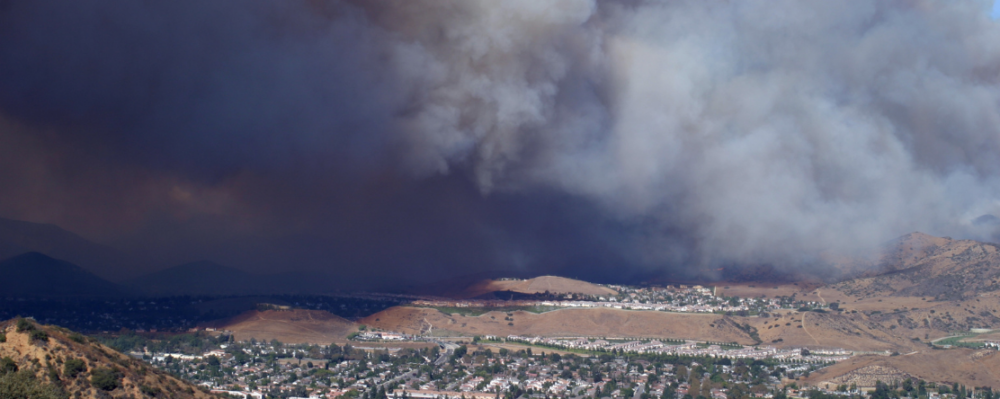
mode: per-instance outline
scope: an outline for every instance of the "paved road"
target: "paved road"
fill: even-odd
[[[443,364],[447,361],[449,357],[454,351],[460,347],[459,345],[441,340],[429,339],[428,341],[439,345],[443,349],[440,354],[438,359],[435,360],[434,364],[439,366]]]
[[[645,384],[638,384],[635,390],[634,394],[633,399],[640,399],[642,394],[645,392]]]

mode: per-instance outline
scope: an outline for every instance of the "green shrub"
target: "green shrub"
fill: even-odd
[[[59,373],[58,372],[54,366],[51,363],[47,365],[47,375],[50,381],[52,382],[56,382],[60,381]]]
[[[33,373],[27,370],[0,375],[0,398],[9,399],[64,399],[68,397],[58,386],[51,384],[46,384],[38,380]]]
[[[26,332],[30,331],[35,330],[35,325],[27,319],[21,318],[17,321],[16,327],[18,332]]]
[[[158,388],[151,387],[144,385],[140,385],[140,391],[144,394],[148,396],[155,397],[161,392]]]
[[[83,335],[74,332],[68,336],[69,339],[73,341],[81,344],[86,343],[86,339]]]
[[[115,370],[107,368],[97,368],[92,371],[90,381],[93,386],[104,391],[113,391],[121,386],[121,378],[118,372]]]
[[[30,339],[34,341],[36,341],[47,342],[49,337],[47,333],[45,331],[39,330],[32,330],[29,334]]]
[[[77,359],[71,358],[65,361],[64,366],[63,375],[71,379],[75,378],[82,372],[86,371],[86,365],[84,361]]]
[[[6,337],[5,333],[1,332],[0,333],[0,343],[5,343],[6,341]]]
[[[14,361],[9,357],[5,357],[0,360],[0,375],[3,375],[19,371],[18,370],[18,367]]]

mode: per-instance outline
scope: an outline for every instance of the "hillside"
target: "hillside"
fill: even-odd
[[[5,337],[0,344],[0,359],[11,358],[19,371],[33,373],[37,380],[55,385],[74,398],[133,398],[156,397],[183,398],[218,398],[188,383],[169,375],[128,356],[68,330],[52,326],[42,326],[27,321],[30,330],[20,331],[15,320],[0,322],[0,329]]]
[[[865,298],[888,296],[924,297],[936,300],[964,300],[1000,291],[1000,246],[990,243],[934,237],[919,233],[912,233],[892,242],[881,255],[876,268],[881,273],[848,280],[830,287],[852,297]]]
[[[543,336],[591,336],[683,338],[746,343],[750,345],[754,341],[735,325],[737,319],[713,314],[685,314],[645,311],[632,311],[612,309],[564,309],[539,314],[522,311],[507,312],[495,311],[476,316],[460,314],[446,314],[434,309],[409,307],[391,308],[362,319],[359,323],[386,330],[415,334],[427,334],[439,336],[510,335]]]
[[[249,311],[235,317],[205,324],[204,326],[232,331],[235,339],[243,341],[253,338],[259,341],[268,341],[275,339],[285,343],[308,343],[329,344],[335,342],[346,342],[347,335],[357,330],[357,324],[325,311],[294,309],[284,310]]]
[[[1000,377],[993,371],[1000,368],[1000,352],[989,350],[956,349],[952,350],[925,351],[892,356],[860,356],[815,372],[806,379],[807,384],[823,387],[835,387],[841,384],[855,384],[866,387],[874,386],[875,381],[898,382],[911,377],[930,381],[953,382],[972,387],[995,386],[1000,385]]]
[[[482,296],[489,293],[506,291],[527,294],[536,294],[548,292],[554,294],[577,294],[598,296],[603,295],[613,295],[618,294],[615,290],[587,282],[556,276],[541,276],[524,280],[486,280],[477,282],[466,289],[461,295],[468,298]]]
[[[0,262],[0,273],[3,277],[0,281],[0,290],[4,295],[15,296],[44,297],[96,297],[121,295],[120,287],[97,276],[76,265],[35,252],[29,252]]]
[[[83,268],[107,280],[118,282],[138,275],[136,263],[126,255],[110,247],[92,242],[78,235],[51,224],[43,224],[0,218],[0,259],[10,258],[28,252],[38,252],[79,265]]]

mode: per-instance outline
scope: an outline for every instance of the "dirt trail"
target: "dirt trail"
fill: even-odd
[[[427,324],[427,331],[423,333],[423,326],[421,326],[421,333],[430,336],[433,330],[433,325],[424,317],[422,320],[422,322]]]
[[[819,341],[809,332],[807,327],[806,324],[806,316],[808,312],[802,314],[802,321],[801,319],[803,331],[815,342],[815,344],[819,345]]]

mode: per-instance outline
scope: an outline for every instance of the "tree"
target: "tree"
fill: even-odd
[[[663,390],[662,394],[661,399],[675,399],[676,395],[676,391],[673,389],[675,388],[670,385],[666,385]]]
[[[874,399],[890,399],[890,394],[888,386],[884,383],[880,381],[876,381],[876,387],[869,398]]]

